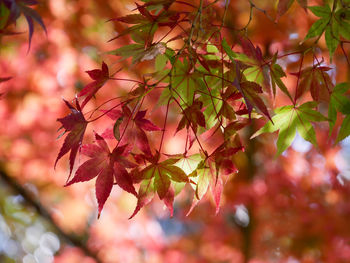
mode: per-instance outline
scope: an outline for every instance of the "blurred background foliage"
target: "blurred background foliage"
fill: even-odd
[[[96,69],[103,59],[113,65],[114,60],[104,53],[128,43],[127,39],[107,42],[123,29],[123,25],[105,22],[109,19],[131,13],[135,6],[131,0],[49,0],[40,2],[35,8],[45,23],[47,34],[37,25],[28,54],[28,29],[24,17],[20,17],[16,26],[11,29],[22,34],[0,36],[0,77],[13,76],[11,80],[0,84],[0,93],[4,93],[0,100],[0,160],[2,168],[0,186],[0,262],[48,263],[133,262],[248,262],[252,263],[273,262],[350,262],[350,200],[349,140],[345,140],[341,146],[334,146],[328,137],[328,126],[318,128],[317,133],[320,149],[316,150],[298,136],[291,146],[278,160],[274,159],[275,150],[272,143],[277,138],[270,134],[254,140],[247,145],[245,153],[239,153],[235,158],[240,172],[227,183],[220,213],[216,216],[210,199],[203,200],[190,216],[186,217],[192,198],[186,191],[175,201],[174,218],[169,218],[169,214],[160,202],[155,201],[132,220],[127,220],[135,207],[136,199],[115,187],[101,217],[98,221],[93,182],[63,188],[69,168],[65,159],[53,170],[53,165],[61,143],[56,141],[58,124],[55,120],[67,113],[60,97],[71,98],[89,81],[85,70]],[[287,53],[301,48],[300,43],[315,19],[295,2],[289,11],[275,23],[272,18],[276,17],[276,1],[262,0],[255,4],[269,15],[254,9],[247,33],[253,42],[260,46],[264,54],[271,55],[277,50]],[[227,25],[236,28],[243,28],[250,19],[250,1],[235,1],[231,0],[226,20]],[[349,81],[349,69],[342,51],[336,50],[331,67],[333,81]],[[105,100],[126,88],[128,84],[116,82],[100,91],[99,101]],[[299,56],[289,56],[280,64],[288,66],[290,72],[297,71]],[[170,152],[180,152],[182,143],[173,138],[167,138],[166,149]],[[325,57],[325,63],[330,64],[323,36],[319,44],[319,56]],[[147,70],[130,68],[123,75],[132,78]],[[285,85],[294,86],[296,78],[288,75]],[[96,123],[94,129],[99,132],[104,130],[106,123]],[[243,131],[243,137],[249,138],[256,127]],[[321,5],[324,1],[309,1],[309,5]],[[280,98],[275,104],[282,105],[286,98]],[[344,47],[348,55],[350,48]]]

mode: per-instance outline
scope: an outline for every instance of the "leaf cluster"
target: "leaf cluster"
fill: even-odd
[[[118,58],[118,62],[129,63],[134,67],[145,63],[153,63],[153,69],[137,80],[118,78],[119,71],[113,75],[104,61],[100,69],[86,71],[92,80],[77,94],[76,107],[65,101],[72,113],[58,120],[68,134],[60,151],[57,160],[70,151],[70,170],[71,174],[78,149],[82,148],[82,153],[91,158],[79,166],[74,176],[66,185],[90,180],[96,177],[96,193],[100,214],[114,184],[136,196],[138,200],[132,217],[157,194],[173,215],[174,197],[188,184],[193,190],[193,201],[190,212],[204,196],[210,192],[218,212],[225,183],[229,180],[229,176],[236,173],[235,155],[243,150],[247,141],[266,133],[278,132],[276,156],[282,154],[291,144],[297,133],[318,148],[315,127],[321,122],[328,122],[331,133],[339,114],[346,116],[337,136],[336,143],[342,140],[350,134],[349,101],[344,95],[350,87],[345,83],[334,85],[330,74],[332,67],[323,65],[313,53],[313,65],[303,64],[303,58],[314,49],[297,52],[300,60],[299,72],[289,73],[279,60],[295,53],[280,55],[276,53],[272,55],[264,54],[259,46],[254,44],[241,30],[231,30],[233,38],[227,39],[222,31],[223,25],[212,26],[222,21],[217,16],[215,5],[201,0],[197,6],[188,1],[156,0],[137,3],[134,14],[110,19],[114,23],[123,24],[127,27],[110,41],[117,41],[121,38],[128,38],[129,44],[109,52],[111,56]],[[342,39],[349,39],[348,28],[349,12],[347,7],[334,4],[332,11],[329,6],[307,6],[307,1],[298,1],[300,5],[320,18],[311,27],[304,40],[320,36],[324,33],[331,58]],[[107,82],[112,84],[114,80],[131,82],[135,84],[126,94],[120,97],[114,106],[103,111],[102,115],[94,119],[85,119],[84,108]],[[181,133],[186,135],[186,144],[182,152],[172,156],[162,150],[165,135],[174,132],[166,126],[171,114],[178,116],[175,136]],[[101,135],[95,134],[96,144],[81,145],[87,125],[107,115],[114,122]],[[242,139],[241,135],[246,126],[252,125],[258,118],[266,123],[250,139]],[[164,111],[163,119],[151,114],[144,102],[153,95],[158,98],[154,107]],[[278,16],[283,15],[294,1],[278,1]],[[283,81],[289,75],[297,77],[297,86],[293,92]],[[282,94],[290,101],[287,105],[275,108],[275,99]],[[320,106],[321,102],[328,107],[328,117],[324,116]],[[106,139],[117,146],[110,152]],[[163,123],[162,129],[154,123]],[[159,146],[153,142],[158,137]]]

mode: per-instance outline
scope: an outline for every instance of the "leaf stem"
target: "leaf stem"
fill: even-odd
[[[159,148],[159,152],[160,154],[164,138],[166,127],[167,120],[168,116],[169,106],[170,106],[170,102],[172,98],[169,98],[167,105],[165,117],[164,122],[163,128],[162,135]]]

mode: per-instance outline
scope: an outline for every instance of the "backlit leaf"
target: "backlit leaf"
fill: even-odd
[[[329,22],[329,18],[322,18],[313,23],[313,24],[306,35],[304,40],[315,37],[321,35],[324,31],[326,27]]]
[[[75,160],[76,155],[78,151],[81,146],[84,134],[88,123],[85,119],[77,100],[75,109],[69,102],[64,100],[66,106],[70,109],[71,113],[65,117],[57,119],[57,121],[61,122],[62,126],[65,130],[65,132],[70,132],[66,137],[57,157],[55,162],[55,166],[60,158],[70,151],[70,157],[69,155],[70,165],[70,175],[72,172]]]
[[[166,205],[169,209],[172,215],[172,205],[171,200],[173,200],[174,190],[171,185],[175,183],[183,182],[184,183],[188,182],[189,180],[187,176],[182,169],[174,165],[179,159],[170,159],[159,163],[157,162],[153,163],[142,170],[141,170],[137,176],[142,180],[138,196],[138,203],[136,209],[131,217],[133,217],[140,209],[143,206],[147,203],[145,197],[148,196],[153,196],[151,192],[157,192],[160,199],[164,201]],[[153,188],[149,183],[153,182]]]
[[[327,4],[323,6],[309,6],[308,9],[310,9],[313,14],[319,17],[328,18],[329,18],[331,14],[331,10],[329,6]]]
[[[115,179],[118,186],[119,186],[124,190],[136,196],[137,194],[134,188],[132,178],[125,168],[135,167],[131,162],[126,160],[124,155],[125,147],[116,147],[111,153],[106,142],[101,136],[96,133],[95,136],[96,140],[96,144],[88,145],[84,147],[83,153],[91,158],[82,164],[77,170],[74,177],[64,186],[68,186],[75,183],[80,182],[88,181],[96,177],[97,177],[95,185],[96,191],[96,196],[98,203],[98,211],[99,217],[105,203],[109,196],[113,186],[114,180]]]
[[[86,71],[88,74],[94,81],[88,84],[79,92],[77,96],[80,97],[85,97],[85,98],[82,103],[81,107],[83,108],[87,103],[97,92],[109,79],[109,73],[108,66],[104,63],[106,62],[102,62],[102,66],[101,70],[97,69],[89,71]]]
[[[341,126],[337,137],[336,142],[337,143],[343,140],[350,135],[350,115],[347,115],[344,119]]]
[[[327,121],[328,119],[313,109],[317,104],[313,102],[308,102],[298,107],[288,106],[282,107],[275,110],[276,115],[272,117],[274,124],[270,121],[266,123],[263,127],[254,134],[251,138],[253,138],[261,134],[266,132],[270,133],[279,130],[278,138],[277,143],[277,155],[279,155],[285,151],[290,145],[293,141],[296,134],[296,130],[298,130],[299,134],[306,140],[317,146],[316,135],[313,127],[311,122]]]
[[[335,124],[337,117],[337,112],[340,112],[346,115],[350,115],[350,100],[346,97],[344,93],[349,89],[349,84],[347,83],[341,83],[337,85],[336,85],[334,89],[331,94],[329,103],[328,116],[329,120],[330,118],[329,126],[330,124],[330,133],[331,133]]]
[[[331,59],[339,43],[339,32],[336,30],[339,29],[334,26],[329,26],[331,25],[327,26],[325,32],[325,36],[326,44],[330,54]],[[337,23],[333,23],[336,25],[337,25]]]

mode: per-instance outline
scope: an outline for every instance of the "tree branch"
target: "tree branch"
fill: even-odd
[[[13,178],[6,173],[0,164],[0,179],[8,185],[13,191],[22,196],[27,204],[35,209],[35,211],[49,222],[55,232],[64,240],[68,243],[82,250],[85,254],[93,259],[98,263],[103,263],[98,257],[96,253],[91,251],[82,240],[78,237],[67,233],[56,224],[53,218],[46,208],[27,190],[21,185]]]

